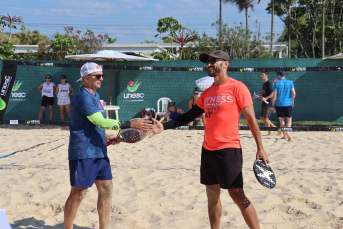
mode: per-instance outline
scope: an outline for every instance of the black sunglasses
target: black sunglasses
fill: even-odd
[[[51,77],[45,77],[45,79],[51,79]]]
[[[106,76],[104,74],[100,74],[98,75],[92,75],[95,76],[99,81],[101,77],[103,78]]]
[[[196,95],[200,93],[198,93],[193,93],[193,95]]]
[[[67,79],[65,78],[59,78],[62,79]]]
[[[215,61],[226,61],[224,59],[214,58],[211,59],[207,59],[206,64],[207,66],[209,63],[214,64],[217,62]]]

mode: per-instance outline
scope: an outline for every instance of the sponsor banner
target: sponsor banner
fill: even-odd
[[[10,120],[10,124],[18,124],[18,120]]]
[[[125,93],[123,94],[124,102],[140,102],[144,101],[144,93],[138,93],[136,92],[141,84],[141,82],[135,81],[137,82],[131,81],[130,80],[127,86],[127,91],[128,89],[129,93]]]
[[[7,60],[3,60],[3,65],[1,73],[0,95],[0,121],[3,120],[6,112],[6,110],[11,93],[12,89],[15,79],[17,70],[18,62],[14,61]]]

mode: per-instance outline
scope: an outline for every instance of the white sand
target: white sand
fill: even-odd
[[[203,139],[203,131],[182,131],[168,130],[159,135],[136,144],[121,144],[109,147],[109,155],[112,166],[114,188],[110,221],[110,228],[124,229],[143,228],[161,228],[165,229],[186,228],[209,228],[205,187],[199,183],[200,152]],[[343,168],[342,146],[343,132],[301,132],[291,133],[292,141],[288,142],[277,137],[263,137],[264,147],[271,161],[271,165],[277,177],[277,185],[275,189],[270,190],[257,183],[252,170],[252,165],[255,158],[256,146],[250,131],[240,131],[244,158],[243,174],[246,194],[256,208],[261,227],[265,229],[316,228],[343,228]],[[1,179],[0,190],[0,208],[5,209],[9,221],[13,229],[20,228],[63,228],[63,209],[70,190],[67,154],[69,139],[69,130],[56,127],[39,127],[7,126],[0,129],[0,156],[23,150],[9,157],[0,159],[0,175]],[[98,217],[96,207],[97,192],[94,185],[88,192],[79,209],[75,222],[75,229],[98,228]],[[229,197],[227,191],[222,190],[222,198],[223,210],[221,228],[247,228],[238,208]]]

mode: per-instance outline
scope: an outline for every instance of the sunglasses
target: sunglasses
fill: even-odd
[[[212,65],[216,63],[216,61],[226,61],[224,59],[214,58],[210,59],[209,58],[206,62],[206,64],[207,66],[210,62]]]
[[[193,95],[198,95],[200,93],[193,93]]]
[[[51,77],[45,77],[45,79],[51,79]]]
[[[65,80],[67,78],[59,78]]]
[[[106,76],[104,74],[101,74],[97,75],[91,75],[97,78],[99,81],[101,77],[103,78]]]

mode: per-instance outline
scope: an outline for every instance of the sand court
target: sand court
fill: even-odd
[[[111,161],[114,187],[109,228],[121,229],[156,228],[170,229],[179,228],[209,228],[205,187],[200,184],[200,157],[203,131],[193,130],[169,130],[136,144],[121,143],[116,146],[109,146],[109,157]],[[244,160],[243,172],[245,193],[255,206],[260,222],[261,228],[267,229],[312,228],[343,228],[343,158],[342,152],[343,132],[291,132],[292,141],[288,142],[277,136],[262,136],[263,143],[277,178],[277,186],[271,190],[260,185],[255,178],[252,167],[256,152],[256,145],[250,131],[240,131]],[[63,229],[63,208],[70,191],[67,154],[69,139],[69,129],[56,126],[27,126],[3,125],[0,129],[0,156],[11,155],[0,159],[1,182],[0,187],[0,208],[5,209],[8,220],[13,229],[24,228],[54,228]],[[77,214],[74,229],[98,228],[98,216],[96,206],[97,195],[95,184],[86,194]],[[220,228],[247,228],[238,208],[233,202],[226,191],[222,189],[221,196],[223,208]],[[115,130],[106,133],[117,134]]]

